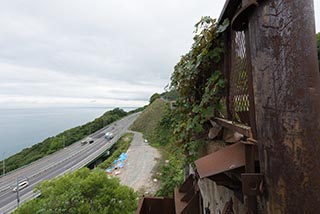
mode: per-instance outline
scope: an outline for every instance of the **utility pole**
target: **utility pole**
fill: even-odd
[[[63,134],[63,148],[65,148],[65,136]]]
[[[5,152],[3,152],[3,177],[5,174]]]
[[[16,181],[16,185],[17,199],[17,207],[19,207],[20,201],[19,188],[19,178],[17,178]]]

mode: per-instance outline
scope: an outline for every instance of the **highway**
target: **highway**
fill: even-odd
[[[48,180],[68,172],[71,172],[84,166],[94,160],[113,145],[128,129],[128,128],[134,121],[137,118],[138,114],[133,114],[113,123],[87,137],[94,139],[94,143],[91,144],[81,145],[81,141],[75,143],[57,152],[36,161],[26,166],[9,173],[6,175],[0,178],[0,214],[11,213],[17,206],[17,193],[12,190],[16,186],[17,180],[26,180],[29,182],[29,186],[19,191],[20,195],[20,204],[37,196],[39,193],[33,191],[34,187],[41,182],[45,180]],[[104,133],[111,132],[114,134],[114,138],[108,141],[104,137]]]

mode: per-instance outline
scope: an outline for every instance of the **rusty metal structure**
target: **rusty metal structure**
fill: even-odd
[[[190,174],[183,183],[180,187],[176,187],[174,191],[174,198],[152,197],[144,197],[140,200],[138,208],[136,212],[138,214],[200,214],[202,209],[201,206],[201,198],[198,185],[197,186],[197,181],[194,174]]]
[[[271,213],[317,213],[320,208],[320,160],[318,156],[320,149],[320,96],[320,81],[317,62],[315,36],[313,0],[283,0],[281,1],[262,1],[249,19],[248,26],[248,35],[250,39],[250,47],[252,63],[252,70],[255,104],[256,126],[261,170],[265,176],[267,193],[264,198],[266,212]]]
[[[245,169],[241,176],[242,190],[249,213],[318,213],[320,209],[320,159],[318,155],[320,151],[320,83],[316,52],[313,0],[228,0],[220,17],[220,23],[229,18],[231,25],[224,34],[226,49],[224,67],[224,74],[228,81],[227,96],[227,108],[228,112],[227,121],[216,117],[215,121],[224,127],[241,133],[248,139],[245,143]],[[255,161],[258,154],[259,162]]]
[[[227,115],[223,118],[212,118],[213,123],[229,131],[240,134],[241,138],[221,149],[205,156],[195,161],[197,177],[188,178],[180,189],[176,189],[174,203],[175,213],[194,213],[200,209],[204,212],[210,212],[209,205],[199,205],[202,193],[195,184],[194,179],[208,179],[217,185],[222,186],[233,192],[237,201],[229,197],[225,202],[222,213],[237,213],[232,204],[239,202],[245,205],[246,213],[280,214],[285,213],[291,214],[296,213],[319,213],[320,206],[320,79],[317,60],[313,0],[227,0],[219,19],[220,24],[227,19],[231,22],[229,26],[221,35],[224,39],[225,49],[222,73],[227,80],[226,95]]]
[[[175,214],[175,209],[174,200],[170,198],[158,197],[145,197],[140,200],[137,211],[135,212],[138,214],[162,214],[166,213],[167,214]]]

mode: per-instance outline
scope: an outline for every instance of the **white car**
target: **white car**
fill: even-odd
[[[18,184],[19,191],[20,190],[21,190],[25,188],[29,185],[28,181],[24,181]],[[16,192],[17,191],[17,187],[14,187],[13,190],[13,192]]]
[[[105,139],[110,140],[114,137],[113,133],[109,132],[106,132],[108,133],[105,133]]]

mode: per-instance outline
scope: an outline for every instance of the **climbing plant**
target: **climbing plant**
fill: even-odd
[[[174,131],[178,141],[183,145],[190,162],[195,158],[198,150],[201,145],[201,139],[206,135],[209,124],[209,119],[222,109],[222,105],[221,98],[224,92],[225,82],[223,75],[220,71],[223,54],[223,39],[220,33],[224,31],[230,24],[226,20],[222,25],[218,25],[217,21],[205,15],[195,26],[195,31],[194,42],[189,52],[182,56],[180,60],[174,68],[174,71],[171,77],[171,83],[170,87],[178,92],[179,96],[177,103],[176,114],[176,123]]]

